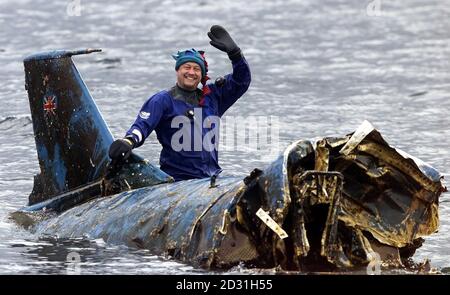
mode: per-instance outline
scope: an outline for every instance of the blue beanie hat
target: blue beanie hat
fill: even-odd
[[[178,51],[178,53],[171,56],[176,60],[175,69],[176,70],[178,70],[181,65],[187,62],[194,62],[198,64],[201,68],[202,74],[202,78],[206,76],[207,72],[207,69],[206,62],[203,56],[204,51],[198,51],[192,48],[184,51]]]

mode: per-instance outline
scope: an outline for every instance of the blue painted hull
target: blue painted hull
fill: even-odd
[[[263,171],[256,169],[246,178],[224,177],[217,180],[218,186],[211,186],[209,178],[176,182],[162,171],[134,153],[122,167],[109,170],[107,150],[113,139],[95,104],[70,57],[87,51],[58,51],[30,56],[24,62],[38,155],[41,171],[36,177],[29,205],[11,215],[14,220],[41,235],[52,235],[65,238],[80,238],[103,239],[108,243],[148,249],[154,254],[167,255],[199,267],[226,269],[243,262],[250,267],[281,267],[287,270],[304,270],[321,268],[331,270],[365,266],[376,257],[392,266],[404,267],[407,260],[421,244],[422,238],[437,231],[439,222],[438,209],[440,195],[444,190],[439,172],[422,162],[391,147],[370,124],[346,136],[322,139],[314,145],[308,141],[298,141],[287,147],[283,154]]]

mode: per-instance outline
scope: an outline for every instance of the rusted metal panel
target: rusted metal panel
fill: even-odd
[[[275,161],[263,171],[257,170],[243,181],[238,178],[220,178],[215,187],[210,187],[209,179],[185,181],[155,185],[95,199],[66,211],[61,214],[36,223],[33,230],[40,234],[56,234],[61,237],[80,237],[103,238],[106,242],[146,248],[156,254],[169,255],[197,266],[211,268],[227,268],[243,262],[250,266],[265,267],[279,266],[289,270],[306,270],[320,266],[324,269],[343,269],[362,266],[370,262],[372,252],[380,252],[390,264],[398,266],[409,257],[420,244],[421,238],[438,230],[438,197],[444,189],[437,172],[429,166],[422,172],[413,160],[406,159],[383,141],[380,134],[375,130],[368,135],[345,156],[339,152],[351,136],[323,139],[316,149],[308,141],[299,141],[293,144]],[[289,236],[281,237],[256,215],[259,209],[264,210],[278,226]],[[318,156],[327,157],[322,163],[328,162],[328,171],[316,171]]]
[[[354,133],[339,137],[325,137],[314,144],[304,140],[295,141],[274,161],[263,170],[255,169],[244,179],[233,177],[217,178],[212,186],[210,179],[190,180],[171,183],[173,179],[135,154],[123,166],[108,168],[105,162],[107,145],[112,139],[109,131],[66,51],[33,56],[26,60],[27,80],[41,170],[30,198],[31,205],[11,214],[13,219],[37,233],[69,238],[76,237],[103,238],[107,243],[121,244],[148,249],[155,254],[171,256],[199,267],[227,269],[240,263],[253,267],[280,267],[286,270],[334,270],[351,269],[367,265],[378,254],[387,266],[406,267],[406,261],[422,243],[424,237],[437,231],[439,224],[438,204],[440,194],[445,190],[440,173],[425,163],[389,145],[369,122],[365,121]],[[89,126],[87,133],[68,128],[71,139],[66,138],[62,127],[70,121],[65,116],[85,116]],[[80,141],[87,157],[69,158],[66,149]],[[56,113],[55,105],[44,96],[53,88],[61,104],[57,107],[61,113]],[[71,111],[71,103],[87,103],[88,115]],[[66,80],[60,83],[41,74],[51,71]],[[79,89],[68,96],[65,87]],[[61,175],[58,169],[62,166],[71,168]],[[45,126],[53,126],[55,130],[43,132]],[[90,153],[97,154],[92,166]],[[53,115],[63,116],[57,122]],[[99,144],[92,144],[99,138],[103,138]],[[83,162],[78,170],[77,161]],[[82,173],[79,179],[71,179]]]

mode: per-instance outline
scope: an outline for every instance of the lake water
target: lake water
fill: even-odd
[[[242,1],[216,1],[204,0],[196,4],[186,1],[128,1],[115,4],[110,1],[85,1],[1,0],[0,8],[0,274],[67,273],[67,255],[71,252],[79,252],[81,259],[81,273],[162,274],[193,274],[205,272],[163,257],[154,256],[145,251],[106,245],[103,241],[42,239],[12,224],[7,218],[9,213],[25,205],[33,184],[33,175],[39,172],[27,95],[24,86],[23,58],[32,53],[56,49],[103,48],[103,53],[73,57],[114,136],[121,137],[133,121],[143,102],[157,91],[171,87],[175,83],[174,62],[170,55],[181,49],[192,48],[205,49],[212,79],[230,72],[230,64],[225,54],[210,46],[206,34],[212,24],[220,24],[227,28],[243,51],[251,67],[253,80],[249,90],[226,114],[231,117],[275,118],[279,133],[280,149],[296,139],[312,139],[335,135],[340,136],[354,131],[363,120],[369,120],[383,135],[389,143],[433,165],[448,179],[450,174],[450,0],[372,1],[344,0],[338,1],[272,1],[254,0],[244,5]],[[450,266],[450,201],[448,193],[442,195],[440,206],[441,226],[439,232],[429,237],[415,255],[416,262],[429,258],[432,266],[439,269]],[[224,173],[243,177],[255,167],[262,168],[273,159],[263,149],[257,152],[247,149],[221,151],[220,160]],[[160,147],[152,134],[138,152],[157,165]],[[253,273],[250,269],[235,268],[231,273]]]

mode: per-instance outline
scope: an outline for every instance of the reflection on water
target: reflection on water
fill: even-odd
[[[156,91],[169,88],[175,81],[173,61],[170,54],[180,49],[191,47],[206,49],[212,79],[229,72],[230,66],[225,55],[209,46],[206,32],[212,24],[219,23],[228,28],[244,52],[251,66],[253,79],[250,90],[226,113],[231,116],[278,116],[281,148],[296,139],[308,139],[350,133],[366,118],[379,130],[389,143],[432,164],[448,179],[450,175],[450,115],[450,76],[449,72],[450,52],[450,0],[382,1],[380,13],[367,13],[367,3],[355,0],[349,1],[253,1],[252,5],[242,6],[240,1],[203,1],[194,10],[188,2],[176,0],[116,3],[109,1],[81,1],[80,17],[66,14],[68,1],[3,0],[0,6],[0,116],[0,273],[66,273],[67,267],[66,256],[73,250],[81,255],[82,273],[203,273],[188,266],[143,251],[105,245],[100,241],[39,239],[9,222],[6,214],[26,204],[38,166],[21,61],[27,54],[50,49],[99,47],[105,49],[103,53],[74,58],[77,65],[115,136],[121,136],[132,122],[143,102]],[[439,233],[427,238],[424,245],[415,256],[417,260],[430,259],[434,267],[449,267],[450,217],[449,194],[444,194],[440,208],[441,226]],[[255,157],[255,152],[243,149],[221,153],[221,165],[226,174],[243,176],[256,167],[264,167],[271,159]],[[152,134],[138,152],[157,164],[160,147]],[[235,268],[234,272],[247,273],[245,269]]]
[[[197,270],[185,265],[163,257],[157,257],[145,250],[139,250],[131,249],[121,246],[105,245],[103,240],[71,239],[57,239],[49,237],[32,240],[27,239],[19,240],[10,240],[5,243],[11,251],[9,252],[19,253],[20,264],[16,261],[9,261],[7,265],[2,265],[1,269],[2,273],[13,273],[32,274],[38,272],[42,274],[70,274],[74,265],[80,269],[80,273],[85,274],[182,274],[206,273],[204,270]],[[72,259],[73,256],[78,256],[79,260]]]

